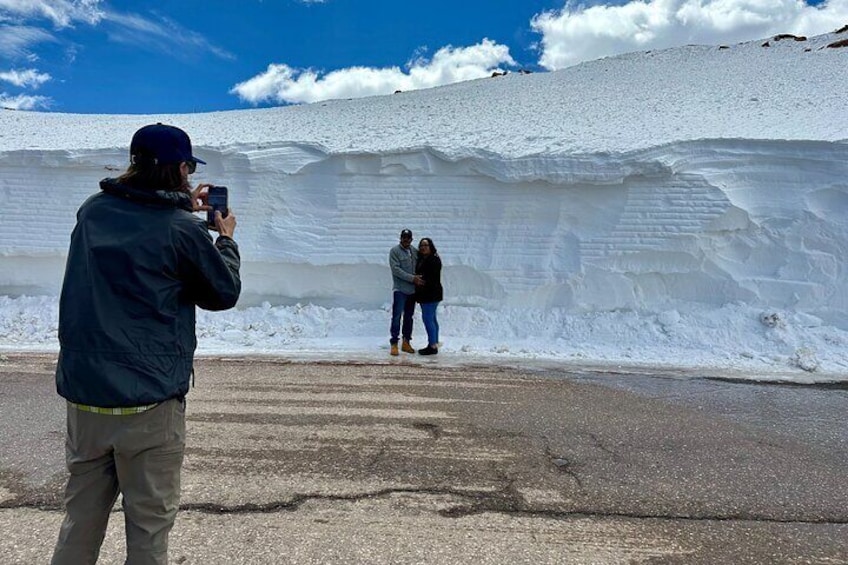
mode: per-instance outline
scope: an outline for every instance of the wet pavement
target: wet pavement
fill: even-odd
[[[811,444],[820,444],[838,456],[840,452],[848,463],[848,418],[845,411],[848,406],[848,374],[842,382],[803,384],[745,379],[709,374],[701,376],[687,372],[650,374],[594,371],[585,373],[565,373],[560,378],[603,385],[630,392],[648,398],[664,400],[750,426],[757,427]],[[547,371],[546,376],[553,377],[554,373]]]
[[[197,365],[197,385],[188,396],[188,439],[180,514],[171,537],[171,562],[183,563],[848,563],[848,391],[838,386],[796,386],[741,383],[683,372],[560,367],[449,366],[450,359],[420,363],[406,356],[383,363],[293,363],[283,359],[203,359]],[[53,392],[53,357],[12,355],[0,363],[0,559],[2,563],[47,563],[62,515],[64,404]],[[122,513],[116,505],[100,563],[123,563]]]

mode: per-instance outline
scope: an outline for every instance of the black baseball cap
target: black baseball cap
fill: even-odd
[[[412,239],[413,235],[410,229],[403,229],[400,234],[400,238],[403,239],[407,238]]]
[[[158,123],[143,127],[134,133],[130,147],[130,154],[132,163],[151,162],[155,164],[169,164],[187,162],[206,164],[203,160],[193,156],[190,138],[183,130],[173,126]]]

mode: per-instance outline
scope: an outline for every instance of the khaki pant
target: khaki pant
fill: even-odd
[[[119,416],[91,413],[67,406],[66,460],[70,475],[65,494],[66,513],[52,559],[52,565],[88,565],[97,561],[111,510],[120,491],[125,516],[127,555],[126,565],[167,564],[168,536],[178,512],[180,489],[180,474],[185,448],[185,402],[172,399],[140,414]]]

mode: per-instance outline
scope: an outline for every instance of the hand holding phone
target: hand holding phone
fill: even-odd
[[[234,238],[234,233],[236,226],[236,216],[231,210],[229,214],[226,218],[216,214],[216,228],[220,236],[225,236],[230,238]]]
[[[228,188],[223,186],[212,186],[208,188],[206,199],[206,203],[208,207],[207,214],[207,227],[211,229],[216,229],[215,212],[221,212],[222,217],[226,218],[228,214]]]

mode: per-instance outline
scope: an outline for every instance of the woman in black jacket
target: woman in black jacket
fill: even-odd
[[[424,283],[416,287],[415,300],[421,305],[422,317],[425,328],[428,335],[428,347],[417,350],[420,355],[433,355],[438,353],[439,335],[439,325],[436,313],[438,304],[443,298],[443,288],[441,282],[441,273],[442,263],[435,246],[430,238],[422,238],[419,243],[418,250],[418,259],[415,274],[420,275]]]

